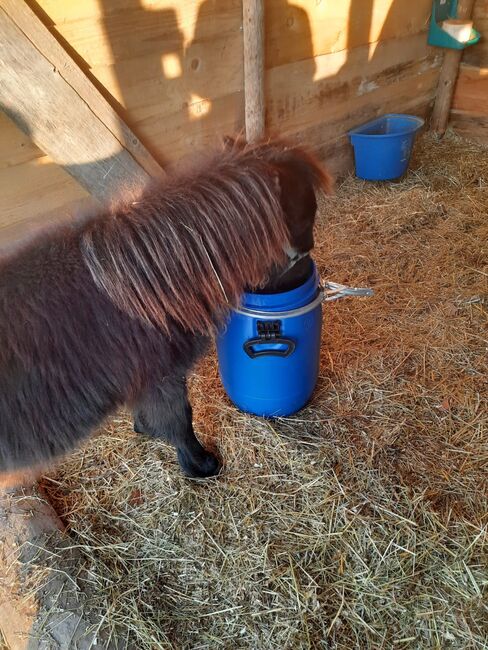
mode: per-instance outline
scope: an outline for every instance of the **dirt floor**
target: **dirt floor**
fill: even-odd
[[[102,614],[103,627],[132,648],[288,650],[305,648],[418,649],[488,648],[487,572],[487,350],[486,331],[488,212],[488,151],[450,135],[439,143],[429,136],[419,140],[410,173],[399,183],[371,184],[350,177],[338,187],[336,196],[321,203],[315,256],[323,278],[376,290],[375,298],[346,300],[326,306],[320,379],[312,404],[293,418],[270,422],[238,413],[227,401],[220,386],[214,357],[207,358],[191,379],[195,422],[205,441],[218,447],[226,463],[221,478],[192,483],[181,476],[172,448],[134,436],[130,420],[121,413],[42,484],[69,531],[68,545],[51,549],[51,567],[62,570],[64,554],[74,547],[81,553],[77,585],[91,591],[90,606]],[[37,590],[50,571],[32,561],[31,589]]]

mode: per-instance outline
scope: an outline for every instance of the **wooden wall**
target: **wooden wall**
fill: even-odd
[[[451,116],[451,124],[458,133],[481,142],[488,144],[488,0],[476,0],[473,12],[473,20],[475,26],[481,34],[481,39],[477,44],[466,49],[463,55],[463,62],[461,66],[455,92]]]
[[[464,64],[469,65],[476,66],[481,68],[488,67],[488,0],[475,0],[473,11],[473,19],[475,27],[481,34],[481,39],[476,45],[466,49],[463,56],[463,60]]]
[[[242,0],[27,0],[29,4],[151,152],[164,165],[216,141],[218,136],[243,129]],[[267,125],[270,131],[282,133],[314,145],[338,172],[351,165],[351,152],[345,134],[349,128],[388,110],[425,114],[433,104],[441,55],[426,45],[426,33],[432,0],[305,0],[266,0],[266,73]],[[67,213],[90,198],[74,180],[44,155],[5,116],[0,116],[0,183],[2,190],[0,240],[31,226],[30,219],[40,220],[56,211]]]
[[[69,217],[71,213],[80,209],[89,204],[90,198],[86,191],[59,166],[55,164],[32,143],[28,136],[21,132],[7,116],[0,111],[0,247],[22,237],[28,232],[42,225],[47,220]]]

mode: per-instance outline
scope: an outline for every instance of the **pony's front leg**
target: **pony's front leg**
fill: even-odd
[[[205,449],[195,436],[192,423],[192,410],[187,396],[186,377],[168,377],[156,386],[147,391],[138,402],[134,410],[134,428],[136,432],[159,438],[163,438],[176,447],[179,461],[183,471],[187,476],[195,478],[205,478],[219,474],[220,464],[215,455]]]

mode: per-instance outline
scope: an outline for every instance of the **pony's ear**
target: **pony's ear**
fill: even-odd
[[[314,166],[314,176],[316,180],[317,185],[327,194],[333,194],[334,190],[334,179],[327,167],[327,166],[320,162],[321,161],[314,160],[313,164]]]
[[[317,189],[321,189],[327,194],[332,194],[334,190],[334,181],[332,176],[325,165],[308,149],[300,147],[294,147],[287,150],[284,155],[284,159],[299,167],[310,180]]]

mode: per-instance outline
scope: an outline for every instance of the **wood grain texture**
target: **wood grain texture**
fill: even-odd
[[[16,0],[2,0],[1,7],[4,58],[5,64],[3,78],[8,87],[4,89],[3,97],[12,110],[22,113],[20,107],[26,104],[25,97],[18,107],[14,102],[23,85],[25,91],[30,90],[30,100],[43,100],[45,111],[53,111],[56,96],[63,100],[65,107],[57,106],[58,114],[68,109],[75,115],[80,111],[83,117],[80,121],[72,120],[78,129],[85,123],[85,135],[89,136],[89,129],[94,129],[91,147],[96,143],[106,147],[110,153],[95,152],[110,160],[120,148],[120,157],[124,167],[134,175],[135,182],[141,182],[147,175],[160,176],[164,173],[158,164],[76,65],[61,46],[24,2]],[[29,125],[28,114],[20,114],[24,125]],[[95,183],[97,196],[102,196],[101,187]],[[44,120],[48,119],[49,112],[44,112]],[[38,132],[40,121],[35,121]]]
[[[23,131],[27,133],[37,145],[70,173],[84,187],[95,196],[103,199],[111,196],[123,186],[131,183],[142,184],[147,181],[148,176],[126,150],[120,150],[120,143],[93,114],[90,108],[64,79],[46,58],[39,56],[39,52],[2,9],[0,12],[0,58],[3,64],[0,68],[0,101],[3,109]]]
[[[481,33],[481,39],[476,45],[466,48],[463,55],[463,62],[467,64],[482,67],[488,67],[488,0],[475,0],[472,16],[475,28]]]
[[[215,144],[222,135],[244,129],[244,86],[242,20],[242,0],[88,0],[72,2],[61,0],[26,0],[61,46],[59,56],[68,56],[83,73],[83,84],[92,82],[115,111],[115,123],[107,114],[103,119],[122,147],[131,147],[130,137],[123,135],[117,112],[132,132],[159,161],[172,162]],[[413,111],[420,105],[431,105],[439,73],[439,52],[426,47],[426,31],[432,1],[380,0],[265,0],[265,62],[266,114],[270,129],[303,141],[332,157],[334,166],[342,170],[351,160],[351,150],[343,134],[350,128],[386,110]],[[26,230],[30,214],[40,224],[44,214],[69,213],[88,196],[75,181],[51,161],[7,119],[0,119],[0,184],[11,186],[1,232]],[[10,5],[23,5],[17,0],[0,0],[0,6]],[[58,70],[63,67],[51,61]]]
[[[456,109],[451,111],[450,125],[453,127],[456,132],[464,137],[488,146],[488,115],[478,115],[468,112]]]
[[[483,68],[461,64],[454,94],[453,104],[450,116],[450,124],[460,135],[484,144],[488,144],[488,67]]]
[[[334,175],[341,176],[353,170],[353,149],[345,132],[346,130],[376,117],[386,112],[395,112],[400,104],[405,112],[422,117],[426,119],[430,116],[435,96],[435,84],[432,79],[427,76],[419,84],[414,78],[406,79],[400,83],[395,96],[382,89],[376,93],[374,99],[365,104],[352,107],[348,110],[345,105],[345,113],[327,123],[317,124],[301,131],[292,137],[298,142],[313,143],[318,156],[325,161]]]
[[[101,89],[109,101],[117,107],[124,119],[158,159],[166,163],[173,163],[183,154],[191,154],[190,142],[196,147],[205,147],[209,141],[237,126],[242,127],[243,91],[242,0],[183,0],[177,3],[164,0],[96,0],[75,4],[48,0],[40,0],[39,4],[47,15],[49,29],[70,46],[79,64]],[[187,124],[188,136],[184,133],[174,149],[174,134],[168,125],[176,123],[181,134],[180,124]],[[231,112],[223,115],[221,105],[226,105]],[[242,94],[236,102],[237,93]],[[203,136],[199,142],[198,133]]]
[[[416,0],[415,4],[408,0],[343,0],[332,2],[325,0],[265,0],[266,16],[266,67],[272,67],[314,56],[356,47],[381,40],[400,37],[419,32],[427,28],[431,10],[431,0]],[[162,22],[168,22],[168,34],[174,31],[175,21],[186,42],[191,40],[198,10],[200,22],[206,23],[207,41],[235,27],[235,17],[242,12],[242,0],[215,0],[200,3],[195,0],[132,0],[84,0],[80,3],[66,2],[59,0],[38,0],[39,5],[50,17],[58,30],[72,43],[79,41],[89,59],[88,48],[98,50],[103,57],[105,43],[97,45],[91,30],[110,22],[123,50],[122,56],[137,55],[133,48],[146,48],[157,31],[161,32]],[[124,34],[131,39],[129,49],[124,47]],[[132,25],[133,37],[126,33],[129,20]],[[104,53],[110,55],[110,47]]]
[[[264,62],[264,0],[243,0],[243,38],[244,72],[245,118],[246,137],[249,143],[255,141],[264,136],[265,128]]]
[[[218,98],[208,103],[204,101],[189,104],[182,110],[178,110],[163,118],[158,115],[152,115],[137,122],[138,130],[157,147],[161,147],[161,153],[171,155],[171,160],[176,161],[184,157],[189,157],[209,147],[214,147],[220,143],[223,135],[244,132],[244,106],[242,93],[238,92]]]
[[[421,92],[425,82],[434,89],[438,79],[440,60],[439,54],[427,46],[425,33],[400,39],[382,42],[375,48],[374,55],[369,61],[370,49],[368,45],[355,49],[346,56],[342,52],[315,58],[315,65],[321,72],[321,78],[318,82],[310,72],[308,61],[294,63],[267,71],[266,84],[268,100],[267,113],[267,124],[271,132],[297,133],[316,124],[333,124],[340,134],[353,125],[345,118],[359,107],[376,106],[380,97],[385,99],[392,98],[396,110],[403,110],[401,97],[399,93],[402,83],[409,82],[412,93]]]
[[[94,208],[98,203],[64,169],[51,161],[4,113],[0,113],[0,180],[2,207],[0,214],[0,255],[7,250],[49,223],[71,219],[75,214]]]
[[[6,114],[0,111],[0,175],[2,169],[20,164],[42,157],[44,154],[39,148],[35,146],[31,139],[24,133],[8,118]]]
[[[242,0],[183,0],[177,4],[170,0],[87,0],[77,4],[55,0],[39,0],[39,4],[49,17],[51,29],[68,41],[87,69],[124,109],[123,117],[159,158],[169,162],[191,152],[190,145],[203,147],[220,135],[242,126],[243,85],[242,44]],[[325,81],[328,94],[332,75],[340,91],[343,76],[347,76],[352,68],[362,77],[362,90],[367,89],[369,76],[374,76],[384,43],[395,43],[405,59],[410,45],[418,52],[417,46],[421,38],[425,46],[426,34],[418,35],[427,26],[431,7],[430,0],[419,0],[414,6],[405,0],[348,0],[333,3],[322,0],[265,0],[266,45],[265,64],[273,78],[290,73],[290,89],[286,94],[286,105],[299,107],[305,94],[323,98]],[[174,57],[181,69],[181,74],[168,79],[162,61],[168,55]],[[282,97],[275,99],[267,92],[267,111],[270,116]],[[198,105],[199,99],[207,102],[208,111],[199,114],[190,108]],[[296,63],[301,64],[275,73],[275,69]],[[176,125],[180,137],[176,138],[169,125]],[[304,91],[295,75],[302,75]],[[221,109],[227,105],[229,115]]]
[[[164,116],[179,110],[185,110],[189,103],[196,101],[197,97],[211,101],[236,92],[243,92],[243,69],[241,36],[237,42],[235,34],[225,34],[208,43],[194,40],[188,47],[184,56],[180,53],[152,54],[107,65],[96,65],[90,68],[90,72],[110,94],[126,111],[131,125],[152,115]],[[174,76],[167,76],[178,72]]]
[[[45,155],[37,159],[3,169],[0,176],[2,187],[2,207],[0,221],[0,231],[11,226],[37,219],[44,215],[58,210],[68,213],[79,201],[84,200],[89,196],[88,192],[80,185],[71,178],[63,168],[55,164]],[[2,233],[0,238],[7,239],[8,233]]]
[[[462,64],[460,68],[453,99],[453,109],[468,112],[475,114],[488,116],[488,67],[482,68]]]
[[[337,0],[333,2],[325,0],[267,0],[266,5],[266,64],[269,68],[321,55],[348,50],[382,40],[398,38],[417,33],[426,29],[431,10],[431,0],[418,0],[414,3],[407,0]]]
[[[337,178],[341,178],[354,170],[354,156],[353,149],[346,134],[336,138],[316,147],[316,154],[323,160],[327,162],[327,166],[333,176]],[[409,107],[409,112],[414,115],[428,118],[432,107],[430,103],[425,106],[421,105]]]
[[[90,66],[107,65],[160,53],[170,52],[181,53],[193,40],[210,44],[224,34],[233,34],[240,37],[242,22],[242,0],[191,0],[155,2],[142,2],[138,0],[129,0],[125,3],[117,3],[112,0],[97,0],[96,7],[92,5],[92,11],[88,13],[89,2],[80,3],[39,0],[38,4],[48,18],[48,27],[72,46],[80,57]]]

